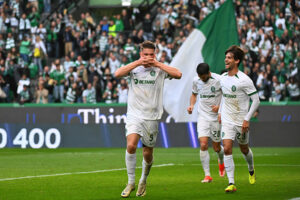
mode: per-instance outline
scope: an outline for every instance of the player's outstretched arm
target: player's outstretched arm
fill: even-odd
[[[135,68],[143,64],[143,60],[145,59],[141,58],[140,59],[128,64],[129,65],[126,65],[122,67],[118,68],[114,74],[116,78],[120,78],[128,75],[130,72],[131,71]]]
[[[251,117],[258,108],[260,103],[259,97],[257,93],[255,94],[250,96],[250,97],[252,101],[251,107],[250,108],[245,118],[244,117],[244,121],[242,127],[242,132],[247,132],[249,128],[249,122]]]
[[[221,114],[223,101],[223,97],[222,96],[221,100],[218,110],[218,121],[221,125]]]
[[[156,60],[154,60],[153,65],[157,67],[169,74],[169,75],[171,78],[180,79],[182,75],[182,74],[178,69],[167,65],[160,62]]]
[[[192,114],[194,107],[195,104],[197,99],[197,94],[193,93],[192,94],[190,98],[190,105],[187,109],[188,113],[191,114]]]

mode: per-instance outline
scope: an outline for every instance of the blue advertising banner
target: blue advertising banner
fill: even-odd
[[[117,104],[111,105],[69,105],[49,105],[39,106],[35,104],[28,106],[12,106],[0,107],[0,148],[52,148],[75,147],[126,147],[125,131],[126,111],[126,105],[121,105]],[[259,116],[251,122],[250,133],[250,140],[251,146],[299,146],[300,136],[300,106],[296,105],[285,105],[279,106],[265,105],[260,107],[259,112]],[[160,133],[157,139],[157,146],[166,148],[175,147],[189,147],[197,148],[199,145],[196,127],[196,123],[177,123],[169,116],[165,113],[159,124],[159,129]],[[138,147],[142,147],[141,142]]]

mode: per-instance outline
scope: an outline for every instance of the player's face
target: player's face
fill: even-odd
[[[235,60],[234,57],[233,53],[229,52],[225,55],[225,68],[229,70],[231,70],[236,67],[238,66],[239,60]]]
[[[153,49],[145,48],[141,51],[140,56],[147,59],[150,58],[154,59],[155,57],[155,50]]]
[[[148,60],[149,59],[155,59],[155,50],[153,49],[145,48],[140,52],[140,56],[144,59]],[[151,64],[148,65],[147,63],[146,65],[143,66],[146,67],[151,67]]]
[[[200,79],[204,82],[207,82],[210,76],[208,75],[210,74],[205,74],[201,75],[198,75]]]

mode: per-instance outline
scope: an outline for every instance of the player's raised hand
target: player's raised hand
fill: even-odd
[[[154,58],[147,58],[148,65],[152,66],[156,66],[156,64],[157,60]]]
[[[194,106],[190,105],[187,109],[188,113],[191,114],[192,114],[192,113]]]
[[[247,133],[249,129],[249,121],[244,120],[242,126],[242,133]]]
[[[144,57],[141,56],[137,62],[138,62],[138,65],[143,65],[144,66],[148,64],[147,59],[148,58]]]
[[[213,112],[218,113],[219,107],[218,105],[215,105],[211,106]]]

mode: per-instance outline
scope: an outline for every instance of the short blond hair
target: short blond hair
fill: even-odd
[[[155,43],[154,43],[150,41],[144,41],[144,42],[140,44],[140,48],[141,50],[146,49],[151,49],[155,50],[156,48],[156,47]]]

